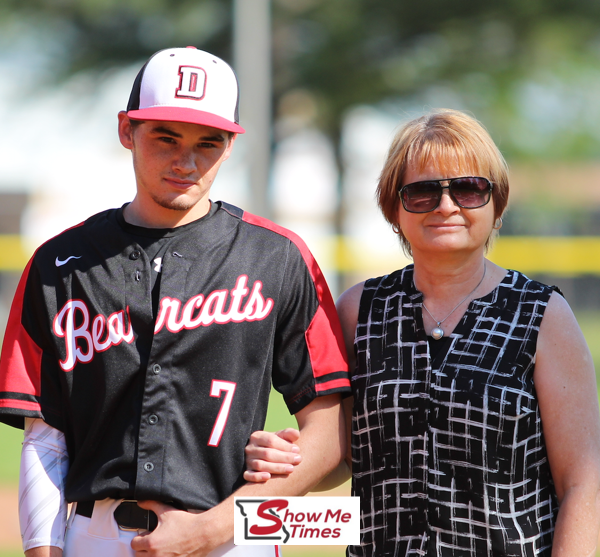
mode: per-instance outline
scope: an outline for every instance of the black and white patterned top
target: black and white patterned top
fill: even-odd
[[[349,556],[550,556],[558,504],[547,457],[539,409],[533,382],[537,337],[543,314],[553,289],[510,270],[497,288],[486,296],[471,301],[465,314],[450,337],[447,350],[441,350],[432,362],[422,318],[422,294],[414,288],[412,265],[388,275],[366,281],[361,300],[355,342],[357,365],[351,378],[354,400],[352,427],[353,495],[361,497],[361,546],[348,547]]]

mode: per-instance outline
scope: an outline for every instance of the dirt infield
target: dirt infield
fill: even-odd
[[[18,492],[16,488],[12,486],[6,487],[0,486],[0,551],[19,550],[21,546],[21,542],[18,519]]]

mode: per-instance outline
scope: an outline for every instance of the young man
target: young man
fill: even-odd
[[[220,166],[230,155],[237,133],[244,133],[237,120],[237,81],[229,65],[210,54],[190,47],[159,51],[146,63],[135,80],[127,111],[119,114],[119,139],[132,153],[137,188],[135,200],[121,208],[102,212],[42,245],[27,266],[15,296],[0,360],[0,421],[25,429],[20,488],[20,519],[27,557],[52,556],[85,557],[147,555],[276,555],[275,547],[233,546],[233,495],[302,495],[339,462],[344,453],[339,394],[349,390],[343,342],[332,300],[320,270],[300,239],[272,223],[222,202],[210,202],[209,191]],[[243,486],[244,448],[252,432],[263,427],[271,383],[282,393],[301,430],[302,463],[293,475],[264,485]],[[66,510],[66,502],[75,503],[65,528]],[[340,438],[339,446],[331,446],[330,438]]]

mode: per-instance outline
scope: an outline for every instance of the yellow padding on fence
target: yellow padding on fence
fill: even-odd
[[[515,269],[527,273],[543,273],[572,276],[585,274],[600,275],[600,237],[515,237],[508,236],[498,238],[489,255],[491,260],[501,266]]]
[[[0,235],[0,271],[22,271],[26,265],[31,255],[22,245],[21,237],[17,235]]]
[[[498,238],[489,254],[491,260],[501,266],[515,269],[527,273],[543,273],[572,276],[587,274],[600,275],[600,237],[552,237],[507,236]],[[388,272],[409,262],[403,255],[399,247],[390,253],[381,253],[363,243],[343,238],[332,237],[321,242],[321,247],[326,248],[322,253],[318,247],[315,251],[323,267],[342,272],[365,272],[382,269]],[[0,235],[0,271],[22,271],[31,255],[23,245],[19,235]],[[328,254],[331,260],[327,262]]]
[[[506,236],[497,239],[488,255],[491,260],[501,266],[518,270],[528,274],[541,273],[569,276],[586,275],[600,275],[600,237],[552,237]],[[372,271],[378,273],[385,273],[404,266],[410,262],[403,254],[399,246],[391,251],[384,252],[377,250],[378,246],[371,246],[359,241],[340,238],[337,244],[335,263],[331,265],[342,272],[368,273]]]

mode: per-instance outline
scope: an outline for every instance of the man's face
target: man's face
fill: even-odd
[[[164,215],[178,217],[177,211],[189,215],[192,220],[204,215],[209,209],[209,191],[221,164],[230,155],[235,136],[231,137],[229,133],[219,129],[201,125],[176,122],[144,121],[133,127],[130,120],[125,113],[119,113],[119,136],[122,144],[132,152],[137,186],[136,202],[142,210],[146,220],[151,220],[155,214],[161,222]]]

